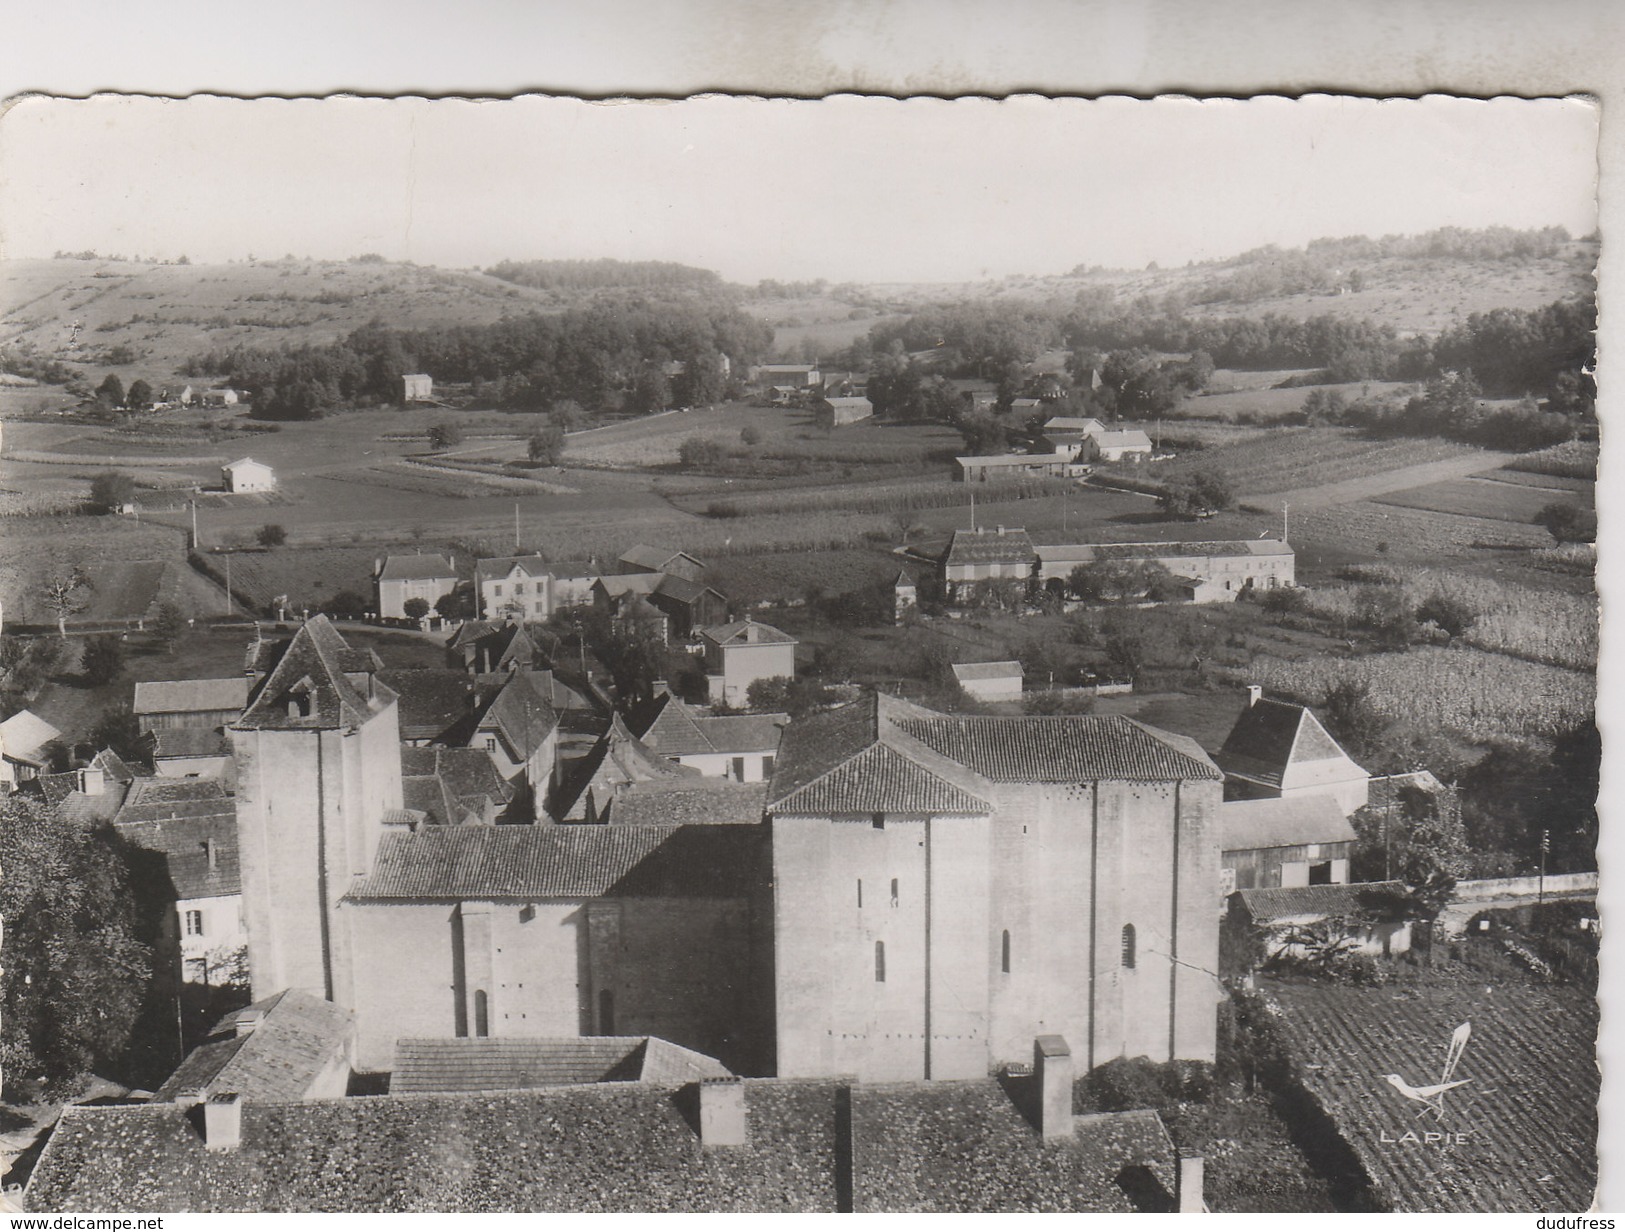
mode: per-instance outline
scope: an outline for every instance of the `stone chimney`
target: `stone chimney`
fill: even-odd
[[[105,786],[104,772],[100,766],[91,765],[79,770],[79,791],[88,796],[100,796],[104,794]]]
[[[748,1142],[747,1118],[743,1083],[736,1077],[703,1079],[699,1085],[700,1107],[700,1136],[703,1147],[743,1146]]]
[[[235,1151],[241,1146],[241,1120],[242,1098],[237,1092],[217,1092],[209,1096],[204,1106],[204,1135],[206,1148],[213,1151]]]
[[[1262,689],[1261,685],[1251,684],[1246,686],[1247,706],[1250,708],[1257,704],[1262,698]]]
[[[1204,1186],[1204,1158],[1198,1155],[1192,1156],[1181,1155],[1177,1161],[1176,1190],[1177,1212],[1182,1213],[1202,1213],[1206,1210],[1203,1192]]]
[[[1047,1141],[1068,1137],[1073,1134],[1073,1090],[1074,1066],[1069,1047],[1064,1038],[1058,1035],[1037,1036],[1034,1043],[1034,1076],[1039,1092],[1039,1127],[1042,1138]]]

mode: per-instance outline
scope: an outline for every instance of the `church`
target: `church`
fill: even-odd
[[[388,1070],[399,1038],[651,1035],[716,1058],[735,1073],[800,1078],[853,1075],[867,1081],[978,1078],[1030,1060],[1035,1035],[1064,1035],[1081,1070],[1118,1056],[1212,1060],[1215,1046],[1220,771],[1195,742],[1122,717],[949,717],[876,693],[788,725],[764,800],[761,784],[631,783],[605,821],[438,825],[402,805],[399,707],[370,652],[356,651],[321,617],[299,629],[230,731],[238,766],[238,825],[254,999],[297,988],[356,1012],[358,1070]]]

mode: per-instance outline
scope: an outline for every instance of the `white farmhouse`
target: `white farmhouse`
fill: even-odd
[[[223,485],[227,491],[236,493],[268,491],[276,489],[276,480],[272,468],[249,457],[244,457],[222,467]]]

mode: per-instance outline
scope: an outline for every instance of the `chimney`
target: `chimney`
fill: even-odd
[[[1039,1125],[1041,1137],[1046,1141],[1070,1137],[1073,1131],[1073,1089],[1074,1067],[1070,1050],[1064,1038],[1058,1035],[1037,1036],[1034,1043],[1034,1074],[1039,1090]]]
[[[1177,1160],[1176,1189],[1177,1212],[1182,1213],[1203,1213],[1206,1209],[1203,1193],[1204,1183],[1204,1157],[1197,1155],[1181,1155]]]
[[[374,575],[375,579],[381,575],[383,564],[382,558],[375,557],[374,570]]]
[[[204,1135],[206,1148],[213,1151],[235,1151],[241,1146],[241,1120],[242,1098],[237,1092],[217,1092],[209,1096],[204,1106]]]
[[[1246,686],[1247,703],[1248,709],[1257,704],[1262,698],[1262,686],[1253,684]]]
[[[84,768],[79,771],[79,788],[82,793],[88,796],[99,796],[104,794],[105,784],[104,773],[101,767],[93,765]]]
[[[652,699],[657,699],[669,693],[669,686],[667,681],[663,679],[656,679],[651,682],[650,691],[650,695]]]
[[[736,1077],[703,1079],[699,1085],[700,1107],[700,1138],[703,1147],[722,1147],[747,1145],[748,1131],[743,1083]]]

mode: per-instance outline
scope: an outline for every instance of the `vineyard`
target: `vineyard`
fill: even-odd
[[[1146,473],[1157,479],[1179,479],[1205,469],[1223,473],[1237,493],[1277,492],[1348,480],[1456,457],[1473,452],[1470,447],[1437,440],[1369,439],[1348,428],[1280,428],[1270,434],[1268,448],[1261,448],[1255,439],[1205,450],[1165,463],[1154,464]]]
[[[1574,986],[1497,981],[1492,988],[1482,981],[1368,988],[1292,982],[1271,983],[1263,990],[1279,1011],[1300,1083],[1332,1120],[1387,1204],[1400,1211],[1586,1210],[1596,1185],[1598,1071],[1594,1061],[1598,1011],[1593,998]],[[1455,1075],[1467,1084],[1447,1094],[1444,1120],[1417,1117],[1417,1106],[1401,1096],[1384,1078],[1394,1073],[1415,1087],[1438,1081],[1451,1035],[1463,1023],[1471,1023],[1471,1035]],[[1448,1142],[1396,1142],[1411,1130],[1462,1135]]]
[[[1506,469],[1531,473],[1578,479],[1594,479],[1597,473],[1600,450],[1596,442],[1572,440],[1538,451],[1518,456],[1506,465]]]
[[[1293,513],[1290,538],[1299,551],[1332,552],[1368,557],[1385,555],[1398,559],[1426,560],[1446,556],[1469,557],[1485,549],[1523,549],[1550,546],[1551,536],[1541,528],[1493,519],[1461,516],[1443,517],[1435,513],[1367,500]]]
[[[1596,681],[1592,674],[1543,665],[1466,647],[1426,648],[1354,658],[1293,661],[1263,655],[1236,676],[1238,683],[1253,682],[1311,705],[1322,705],[1328,692],[1343,681],[1369,687],[1371,701],[1383,715],[1425,731],[1448,731],[1478,742],[1509,735],[1552,736],[1590,720],[1595,708]]]

